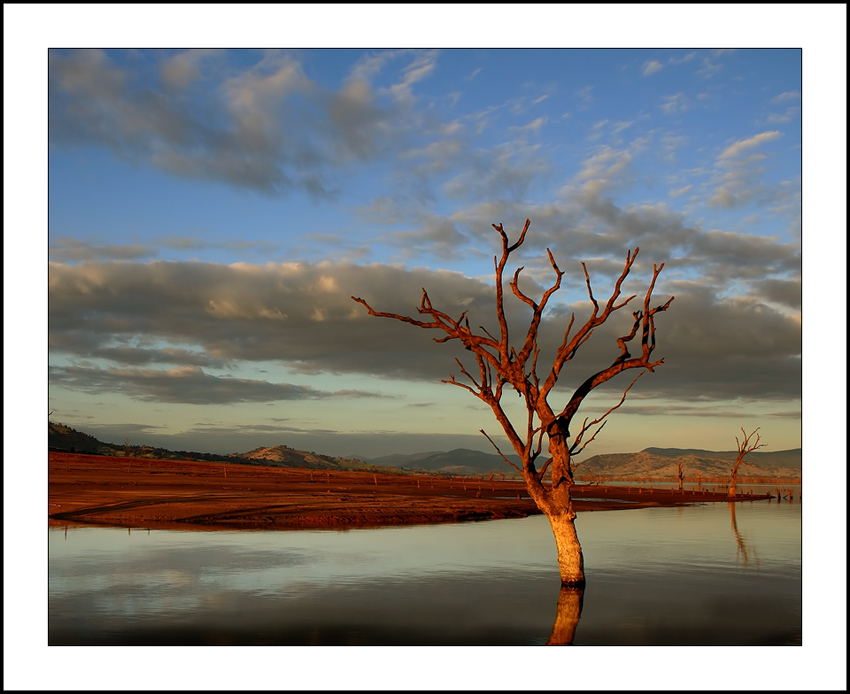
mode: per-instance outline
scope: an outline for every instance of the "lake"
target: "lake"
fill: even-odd
[[[48,641],[50,645],[200,646],[213,645],[300,645],[443,646],[544,645],[549,641],[558,612],[560,589],[554,543],[544,516],[523,519],[347,531],[286,531],[190,532],[74,527],[49,530]],[[576,645],[778,646],[802,644],[801,503],[759,501],[581,513],[576,522],[584,550],[587,581],[572,642]]]

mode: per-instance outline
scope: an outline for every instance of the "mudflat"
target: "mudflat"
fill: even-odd
[[[160,460],[49,452],[48,518],[50,526],[87,525],[186,530],[281,529],[342,529],[524,517],[539,513],[521,481],[442,477],[435,475],[373,473],[366,471],[318,470],[213,462]],[[671,488],[645,489],[595,485],[575,485],[572,492],[577,512],[678,505],[728,500],[725,494]],[[767,498],[750,496],[745,499]]]

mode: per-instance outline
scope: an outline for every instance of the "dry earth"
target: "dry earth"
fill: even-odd
[[[169,529],[243,529],[346,528],[451,522],[521,517],[539,513],[521,482],[455,478],[421,475],[316,470],[202,462],[142,459],[49,452],[49,522],[50,526],[91,525]],[[576,485],[572,490],[578,512],[659,506],[670,506],[728,500],[723,494],[662,488],[652,489]]]

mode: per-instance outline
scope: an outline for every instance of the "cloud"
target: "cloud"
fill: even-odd
[[[767,131],[736,142],[726,148],[719,156],[720,161],[736,158],[766,142],[769,142],[777,138],[782,134],[778,131]]]
[[[160,68],[161,78],[163,85],[174,90],[183,90],[202,76],[201,69],[203,62],[214,57],[221,56],[224,52],[218,49],[192,49],[164,58]]]
[[[757,300],[786,306],[791,309],[799,311],[802,305],[802,285],[800,276],[790,279],[771,278],[754,281],[751,295]]]
[[[164,56],[157,71],[148,72],[123,66],[116,55],[100,50],[50,51],[49,56],[49,138],[53,148],[97,143],[128,161],[161,169],[177,176],[215,181],[272,195],[282,194],[297,188],[322,199],[337,194],[349,162],[369,160],[418,126],[411,112],[413,86],[433,71],[438,53],[414,51],[375,55],[353,71],[354,77],[336,91],[325,89],[309,79],[298,60],[279,52],[267,52],[253,65],[228,64],[227,54],[217,51],[187,51]],[[397,58],[406,58],[398,79],[388,87],[375,90],[367,80]],[[222,64],[216,71],[203,71],[204,65],[213,58]],[[194,82],[207,80],[205,93],[194,90]]]
[[[798,91],[794,91],[790,92],[784,92],[772,98],[770,102],[778,103],[790,100],[797,100],[801,99],[802,94]]]
[[[684,111],[689,108],[689,101],[683,92],[682,92],[671,95],[663,96],[663,102],[659,107],[665,114],[670,115]]]
[[[709,206],[724,208],[736,208],[754,201],[774,204],[788,202],[793,194],[780,184],[767,184],[767,166],[769,155],[757,150],[762,149],[767,144],[780,138],[782,134],[778,131],[766,131],[728,145],[718,156],[712,181],[714,190],[708,201]]]
[[[200,367],[204,366],[220,369],[228,368],[229,365],[226,360],[195,350],[172,348],[159,348],[125,344],[116,346],[106,346],[93,349],[88,355],[93,359],[101,359],[124,365],[171,364],[187,365]]]
[[[644,63],[642,69],[642,76],[648,76],[657,72],[663,69],[663,64],[656,60],[649,60]]]
[[[184,366],[169,370],[139,369],[105,369],[77,366],[51,367],[50,380],[56,385],[92,393],[120,393],[130,398],[144,401],[186,404],[231,404],[247,402],[268,402],[336,397],[375,397],[374,393],[351,391],[325,392],[306,386],[212,375],[195,366]]]
[[[48,251],[50,260],[67,263],[106,260],[140,260],[155,258],[158,254],[158,250],[155,246],[107,244],[103,245],[87,243],[76,239],[61,237],[51,241]]]
[[[70,366],[54,367],[50,383],[95,392],[121,392],[139,398],[169,402],[236,402],[325,397],[331,394],[299,386],[213,375],[201,369],[271,361],[305,374],[346,373],[437,382],[458,371],[454,358],[468,359],[468,355],[457,343],[437,344],[431,339],[442,335],[391,320],[371,317],[349,297],[362,296],[377,310],[414,316],[425,286],[434,305],[454,317],[467,310],[472,324],[497,331],[492,285],[457,273],[377,264],[360,266],[343,263],[231,264],[153,262],[141,264],[95,263],[77,266],[50,264],[49,336],[52,364],[60,357]],[[659,262],[681,245],[684,255],[669,260],[655,293],[660,299],[676,294],[671,310],[659,319],[659,354],[668,358],[670,376],[647,379],[643,389],[659,397],[687,399],[697,387],[701,397],[793,397],[799,394],[800,327],[798,318],[783,312],[778,305],[792,291],[776,275],[800,264],[792,249],[763,239],[700,233],[674,224],[675,218],[660,209],[648,208],[643,219],[633,210],[617,212],[633,230],[644,225],[648,248],[623,292],[643,295],[647,262]],[[594,348],[585,351],[571,372],[585,377],[597,365],[617,357],[616,337],[628,331],[631,319],[629,313],[594,332]],[[557,294],[541,328],[541,348],[550,355],[560,341],[570,311],[583,321],[589,309],[585,295],[565,303]],[[604,299],[622,262],[588,260],[596,297]],[[520,335],[528,319],[526,306],[511,296],[506,306],[510,323]],[[558,258],[569,277],[564,286],[568,299],[584,288],[581,270]],[[550,267],[547,275],[524,274],[523,290],[538,295],[553,279]],[[747,267],[754,263],[750,296],[728,296],[730,276],[746,287]],[[178,365],[166,370],[122,367],[156,363]],[[683,279],[695,270],[707,273],[701,283]],[[610,242],[626,245],[633,237],[624,233]],[[668,215],[668,229],[661,233],[656,222]],[[667,239],[662,254],[651,238]],[[109,359],[121,368],[92,362]]]
[[[85,358],[102,349],[136,344],[140,336],[166,341],[171,348],[198,350],[223,361],[279,361],[306,372],[322,371],[373,372],[378,362],[383,375],[411,374],[432,379],[437,372],[431,360],[435,344],[414,338],[389,321],[367,320],[362,309],[349,298],[353,293],[373,301],[387,311],[414,313],[424,285],[430,288],[432,299],[458,315],[468,306],[491,302],[490,291],[483,283],[463,277],[459,273],[412,270],[383,265],[317,264],[224,265],[157,261],[145,264],[102,263],[71,266],[52,264],[49,273],[50,345],[54,352]],[[375,346],[389,353],[376,358]],[[384,349],[402,344],[404,349]]]

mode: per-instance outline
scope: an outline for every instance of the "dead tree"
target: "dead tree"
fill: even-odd
[[[735,497],[738,471],[741,464],[748,465],[752,465],[743,458],[751,452],[767,445],[759,443],[760,437],[757,433],[759,428],[756,428],[753,432],[748,435],[742,427],[743,440],[739,440],[736,435],[736,442],[738,454],[731,472],[728,495],[730,497]],[[754,442],[750,443],[753,436],[756,437]]]
[[[681,491],[683,490],[684,475],[683,470],[683,463],[678,461],[677,466],[678,490]]]
[[[521,472],[531,497],[550,522],[556,542],[562,585],[583,586],[585,581],[582,552],[574,524],[576,514],[570,496],[574,481],[573,457],[584,450],[604,426],[606,418],[623,403],[636,378],[624,390],[619,402],[591,422],[586,417],[571,437],[570,427],[582,403],[592,390],[628,369],[653,370],[664,361],[651,359],[655,345],[655,315],[669,308],[672,298],[654,307],[650,306],[652,291],[663,265],[653,267],[653,274],[641,308],[633,312],[634,321],[630,331],[616,340],[621,352],[609,366],[586,378],[565,402],[550,404],[549,399],[565,365],[590,338],[594,330],[634,299],[634,295],[621,299],[621,287],[634,265],[639,249],[627,253],[625,264],[606,303],[601,306],[594,295],[586,265],[581,262],[592,310],[590,317],[574,333],[575,313],[571,316],[551,367],[538,375],[538,330],[549,299],[560,287],[563,274],[548,248],[547,255],[556,279],[537,302],[517,286],[522,268],[517,268],[508,284],[514,296],[530,308],[531,318],[521,344],[510,344],[504,301],[503,274],[511,254],[523,244],[531,222],[527,220],[518,240],[511,244],[501,224],[493,226],[502,239],[502,254],[494,259],[496,306],[499,329],[496,337],[482,327],[480,333],[472,330],[465,312],[455,319],[434,307],[425,288],[417,311],[421,318],[376,311],[363,298],[350,297],[366,308],[370,315],[395,319],[420,327],[443,331],[446,335],[434,340],[441,343],[456,339],[473,355],[478,368],[475,376],[457,359],[463,382],[452,376],[444,382],[463,388],[490,406],[512,447],[521,460],[521,468],[510,461],[486,432],[481,430],[505,461]],[[507,385],[524,398],[528,416],[520,427],[511,422],[501,403]],[[545,439],[549,456],[540,458]],[[551,484],[543,481],[547,472],[551,472]],[[640,345],[631,345],[637,336]]]

